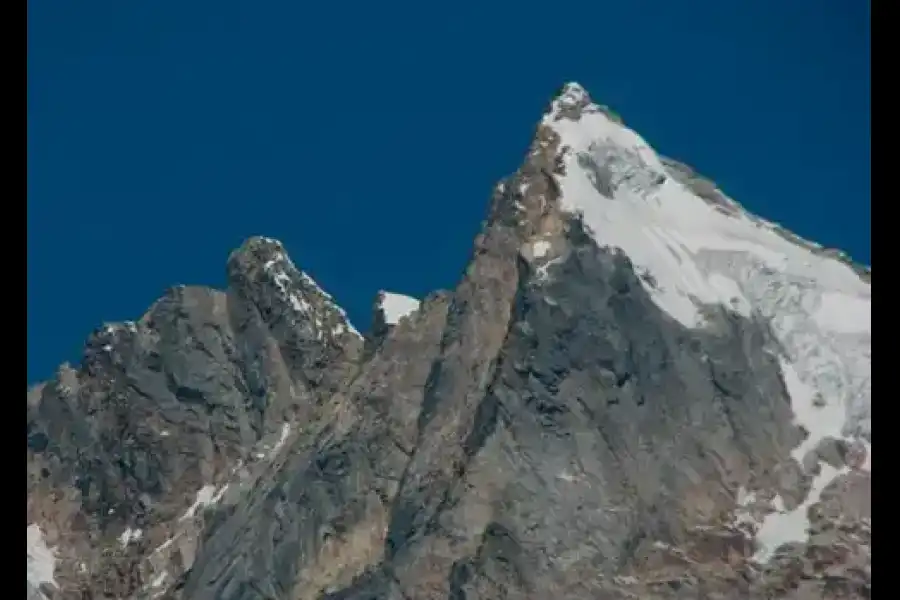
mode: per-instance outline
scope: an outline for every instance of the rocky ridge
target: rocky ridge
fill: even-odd
[[[80,367],[62,366],[52,380],[28,391],[28,598],[403,599],[548,598],[862,598],[870,596],[871,478],[869,272],[754,216],[681,163],[659,158],[645,142],[593,102],[578,84],[569,84],[552,100],[521,168],[494,189],[488,216],[457,288],[389,306],[389,292],[377,299],[370,333],[360,336],[331,297],[293,264],[278,241],[253,237],[228,258],[228,289],[173,288],[136,322],[107,326],[90,335]]]

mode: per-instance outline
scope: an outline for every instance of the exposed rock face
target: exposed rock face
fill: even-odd
[[[90,337],[80,369],[61,368],[55,379],[28,393],[29,535],[42,538],[29,546],[29,598],[341,599],[750,598],[862,598],[870,596],[870,325],[867,317],[869,283],[845,263],[757,218],[680,163],[660,159],[638,138],[571,84],[551,104],[521,169],[497,187],[467,270],[454,291],[436,293],[398,319],[389,318],[381,296],[365,343],[328,295],[292,265],[278,242],[254,237],[228,259],[229,290],[178,288],[159,301],[140,322],[107,328]],[[845,311],[839,324],[827,319],[832,302]]]
[[[268,467],[268,455],[316,412],[320,404],[355,374],[362,343],[341,312],[312,281],[293,267],[278,243],[256,237],[233,254],[228,264],[231,286],[227,293],[201,288],[172,288],[139,322],[108,326],[90,336],[78,371],[63,365],[54,380],[28,392],[28,521],[40,527],[48,545],[56,547],[56,581],[62,591],[129,598],[154,581],[162,585],[193,564],[202,532],[202,506],[220,503],[232,478],[251,479]]]

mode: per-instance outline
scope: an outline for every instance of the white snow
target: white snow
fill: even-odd
[[[210,504],[215,504],[219,502],[222,498],[228,489],[230,485],[225,484],[216,492],[211,501]]]
[[[404,295],[396,293],[383,291],[380,296],[380,306],[386,323],[392,325],[396,324],[403,318],[418,310],[420,305],[420,301],[414,298]]]
[[[137,541],[141,539],[143,533],[141,529],[132,529],[128,526],[119,537],[120,544],[122,548],[124,548],[133,541]]]
[[[736,502],[737,507],[735,511],[735,524],[739,525],[744,524],[754,526],[758,526],[758,522],[754,518],[750,511],[757,502],[757,497],[756,492],[748,491],[742,486],[738,491]]]
[[[820,304],[814,315],[817,323],[823,328],[839,333],[867,333],[871,331],[871,304],[868,298],[862,298],[840,293],[831,292],[821,295]]]
[[[35,590],[39,590],[41,585],[45,583],[56,587],[54,576],[56,561],[53,549],[47,546],[40,526],[34,523],[27,526],[27,581]]]
[[[830,482],[839,476],[847,472],[846,468],[838,470],[826,463],[820,463],[820,473],[815,477],[810,491],[805,501],[792,511],[785,511],[781,498],[776,496],[773,502],[775,512],[769,513],[764,519],[756,534],[758,549],[753,558],[757,561],[763,563],[768,561],[779,546],[787,543],[804,541],[807,537],[810,524],[808,517],[808,509],[819,501],[821,494]]]
[[[608,119],[596,105],[586,107],[576,121],[560,116],[560,109],[584,102],[587,93],[577,84],[569,84],[543,122],[558,134],[565,174],[558,176],[563,211],[579,214],[599,245],[617,248],[629,257],[639,273],[651,275],[640,280],[659,308],[690,329],[705,326],[703,305],[719,305],[739,314],[767,320],[779,342],[778,352],[796,420],[810,435],[792,454],[798,461],[824,437],[851,439],[871,436],[871,287],[844,263],[779,235],[773,224],[751,215],[726,199],[722,211],[671,177],[656,154],[638,134]],[[776,533],[806,539],[805,507],[787,514],[775,513],[762,529],[762,537],[770,547]],[[838,472],[823,464],[814,489],[803,505],[807,508]]]
[[[270,457],[274,457],[279,450],[283,447],[288,438],[290,434],[291,428],[291,424],[287,422],[283,423],[279,438],[275,445],[272,449],[270,453]]]
[[[278,250],[272,253],[271,258],[264,263],[263,268],[271,274],[275,283],[282,295],[290,304],[294,311],[306,318],[314,324],[317,335],[321,340],[324,334],[323,315],[318,311],[299,293],[290,288],[294,277],[300,280],[306,287],[311,289],[325,300],[330,309],[337,313],[342,318],[333,326],[332,335],[339,335],[349,332],[361,338],[359,331],[353,326],[344,310],[336,304],[333,298],[307,274],[297,268],[285,252]],[[267,240],[281,248],[281,244],[272,240]]]
[[[186,520],[194,517],[197,511],[202,507],[214,505],[219,502],[229,487],[226,484],[217,490],[214,485],[205,485],[197,492],[195,501],[182,516],[180,520]]]
[[[551,247],[550,243],[544,240],[540,240],[532,243],[532,253],[535,258],[541,258],[546,255],[549,251]]]
[[[195,501],[186,511],[181,518],[181,520],[192,519],[197,510],[211,502],[216,490],[215,486],[209,485],[205,485],[197,492]]]
[[[578,477],[567,471],[563,471],[557,474],[557,476],[560,479],[569,482],[577,481]]]
[[[535,277],[539,280],[544,280],[548,279],[549,270],[556,265],[562,262],[566,258],[561,256],[556,258],[555,258],[538,267]]]
[[[168,539],[155,549],[151,555],[151,556],[156,554],[162,552],[171,546],[174,542],[180,535],[180,534]]]
[[[169,578],[169,574],[167,570],[163,569],[154,576],[149,583],[145,584],[142,591],[152,591],[150,598],[156,598],[162,596],[166,591],[168,587],[167,585]]]
[[[150,585],[151,588],[156,588],[162,586],[165,582],[168,575],[168,572],[164,570],[157,575],[151,580]]]
[[[719,296],[720,302],[743,316],[747,317],[751,316],[752,310],[752,306],[741,290],[737,282],[730,278],[719,273],[713,273],[708,276],[707,282],[714,291],[718,292]]]
[[[737,504],[743,507],[751,505],[756,502],[756,493],[751,491],[746,490],[745,488],[741,487],[738,492],[737,499]]]
[[[523,196],[524,197],[527,193],[529,186],[529,181],[525,180],[520,183],[518,190],[519,196]]]
[[[792,408],[795,416],[795,423],[802,426],[808,433],[806,439],[792,451],[792,456],[802,464],[807,452],[811,451],[824,439],[830,437],[840,439],[844,437],[843,430],[846,418],[846,412],[844,406],[832,398],[822,396],[821,401],[825,403],[817,406],[815,401],[818,394],[816,390],[802,381],[794,367],[789,363],[782,359],[781,368],[785,384],[791,399]]]
[[[770,229],[761,226],[748,215],[726,216],[670,177],[657,186],[653,180],[667,172],[653,150],[634,132],[609,120],[602,112],[585,112],[577,122],[566,119],[555,120],[553,111],[544,122],[557,132],[568,149],[565,155],[566,175],[560,177],[563,207],[572,212],[581,212],[600,245],[622,248],[634,263],[650,272],[660,286],[648,290],[660,306],[688,327],[703,325],[698,303],[721,303],[721,290],[708,279],[717,269],[704,268],[698,254],[742,255],[744,265],[737,263],[718,275],[740,281],[752,274],[749,270],[773,269],[790,278],[815,280],[822,286],[820,293],[834,290],[867,302],[869,289],[850,268],[834,260],[821,257],[784,239]],[[615,185],[609,198],[594,187],[598,176],[591,170],[607,171],[607,176]],[[573,99],[579,94],[577,89],[570,92]]]

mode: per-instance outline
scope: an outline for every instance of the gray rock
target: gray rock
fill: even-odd
[[[521,169],[497,187],[462,280],[453,291],[432,294],[413,315],[391,327],[376,313],[371,331],[360,337],[332,298],[293,265],[278,241],[252,237],[228,258],[226,292],[186,286],[170,290],[139,322],[100,329],[89,338],[79,368],[62,367],[52,380],[28,391],[28,521],[39,524],[56,552],[56,587],[28,593],[56,598],[313,599],[345,600],[610,598],[870,598],[870,473],[859,470],[865,449],[831,439],[818,444],[809,460],[847,471],[826,488],[810,511],[810,540],[785,547],[764,565],[754,560],[754,536],[736,517],[743,490],[759,490],[756,514],[779,497],[788,511],[803,506],[813,475],[790,455],[801,439],[777,356],[779,345],[763,317],[743,317],[723,306],[706,306],[707,327],[689,330],[658,308],[647,291],[654,284],[620,251],[599,246],[578,216],[564,213],[559,204],[560,143],[552,129],[540,126]],[[665,162],[666,173],[652,173],[636,157],[593,147],[594,183],[605,194],[624,184],[649,190],[670,175],[695,188],[702,180],[681,163]],[[697,193],[730,215],[742,209],[709,184]],[[559,118],[573,118],[594,106],[576,97]],[[534,252],[533,241],[545,241],[547,252]]]

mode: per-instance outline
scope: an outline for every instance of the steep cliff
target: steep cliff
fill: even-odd
[[[230,257],[228,290],[173,289],[138,322],[106,327],[90,336],[80,368],[62,366],[54,379],[28,392],[29,597],[65,598],[304,599],[787,598],[870,597],[871,379],[870,271],[749,213],[689,167],[662,157],[573,83],[552,100],[521,168],[497,186],[466,271],[455,289],[418,300],[383,292],[376,302],[371,331],[362,337],[329,295],[294,266],[278,242],[253,237]]]

